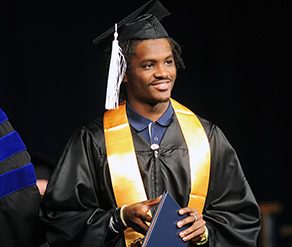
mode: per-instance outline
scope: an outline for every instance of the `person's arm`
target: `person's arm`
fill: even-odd
[[[203,245],[213,247],[240,246],[256,246],[261,224],[260,221],[260,211],[252,192],[245,177],[236,154],[234,150],[229,143],[220,129],[209,123],[203,122],[210,141],[211,153],[211,169],[209,187],[203,214],[199,214],[196,209],[188,208],[181,209],[179,213],[188,215],[188,217],[178,223],[179,227],[192,222],[190,227],[179,234],[184,241],[190,240],[190,246]],[[191,215],[196,215],[196,218]]]
[[[222,132],[218,127],[213,126],[209,134],[210,145],[211,149],[211,169],[208,193],[203,211],[204,219],[209,232],[209,247],[234,246],[257,246],[257,238],[260,230],[261,224],[260,210],[249,185],[243,172],[238,158],[234,150]]]
[[[1,246],[17,247],[20,246],[37,246],[45,241],[39,221],[38,215],[41,196],[35,183],[36,181],[35,172],[31,163],[31,158],[19,134],[14,129],[4,111],[0,107],[0,224],[1,222],[0,232]]]
[[[46,236],[51,246],[84,246],[88,247],[93,246],[103,246],[105,242],[117,241],[121,238],[121,234],[117,234],[111,231],[109,227],[110,219],[114,214],[116,207],[106,162],[106,157],[99,147],[99,141],[103,140],[102,132],[93,134],[88,129],[83,127],[76,131],[71,138],[60,159],[51,177],[45,194],[42,202],[41,219],[46,228]],[[111,245],[115,247],[120,245]]]

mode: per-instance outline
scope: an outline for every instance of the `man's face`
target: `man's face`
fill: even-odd
[[[126,87],[128,102],[132,105],[136,104],[141,105],[145,104],[152,105],[156,105],[157,103],[166,102],[170,99],[171,93],[176,77],[176,69],[171,47],[169,43],[166,39],[153,39],[140,42],[136,47],[131,63],[130,68],[123,81],[126,82]]]

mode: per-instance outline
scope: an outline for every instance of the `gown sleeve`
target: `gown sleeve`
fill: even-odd
[[[244,174],[237,156],[234,150],[220,129],[213,125],[210,131],[209,136],[211,151],[211,166],[209,188],[205,206],[203,213],[209,233],[209,246],[214,247],[243,246],[241,247],[257,246],[257,240],[261,225],[260,220],[260,213],[259,208],[250,187]]]
[[[102,136],[96,137],[85,127],[82,127],[73,134],[66,147],[49,182],[48,186],[41,205],[41,219],[45,226],[47,240],[52,247],[57,246],[84,246],[88,247],[109,246],[119,246],[112,243],[106,243],[109,221],[115,207],[115,203],[111,193],[110,182],[107,180],[108,174],[104,160],[106,159],[105,155],[101,153],[95,138],[103,139]],[[111,238],[111,242],[117,241],[121,238],[119,236]]]
[[[0,225],[0,236],[1,246],[17,247],[21,246],[26,247],[32,247],[37,246],[45,241],[39,220],[38,214],[41,200],[41,196],[37,187],[35,173],[31,162],[31,158],[19,134],[14,129],[4,112],[0,107]]]

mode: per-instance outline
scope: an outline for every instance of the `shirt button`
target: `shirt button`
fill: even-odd
[[[154,137],[154,140],[157,141],[160,139],[158,137]]]

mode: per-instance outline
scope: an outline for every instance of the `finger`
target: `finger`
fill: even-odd
[[[203,236],[205,229],[199,228],[201,229],[196,230],[198,231],[191,232],[187,234],[185,234],[182,238],[183,241],[188,241],[193,240],[191,241],[196,242],[200,240],[201,240],[201,239]]]
[[[143,220],[149,222],[151,222],[152,218],[149,214],[147,214],[145,215]]]
[[[201,240],[203,235],[197,236],[188,235],[188,236],[182,238],[183,241],[186,242],[188,241],[197,242]]]
[[[158,204],[160,202],[162,195],[156,198],[145,201],[146,203],[147,201],[147,205],[151,206],[151,207]]]
[[[198,217],[194,214],[190,214],[190,216],[188,216],[192,219],[190,220],[194,222],[198,221]]]
[[[179,214],[183,215],[184,214],[197,214],[198,213],[197,209],[188,207],[184,207],[186,208],[182,208],[179,210]]]
[[[203,215],[198,213],[196,214],[192,214],[185,218],[177,222],[177,226],[180,228],[185,225],[190,224],[194,224],[198,222],[199,221],[203,221]]]
[[[161,199],[161,196],[159,196],[159,197],[145,201],[143,203],[143,209],[146,214],[153,206],[158,205]]]
[[[133,229],[138,232],[144,235],[145,235],[149,227],[143,220],[139,220],[141,221],[137,221],[135,225],[132,226]]]
[[[200,240],[203,235],[205,231],[205,223],[207,223],[203,220],[200,220],[202,221],[195,223],[197,224],[193,224],[188,228],[184,230],[179,233],[180,237],[184,240],[182,241],[187,241],[191,239],[195,241]]]

